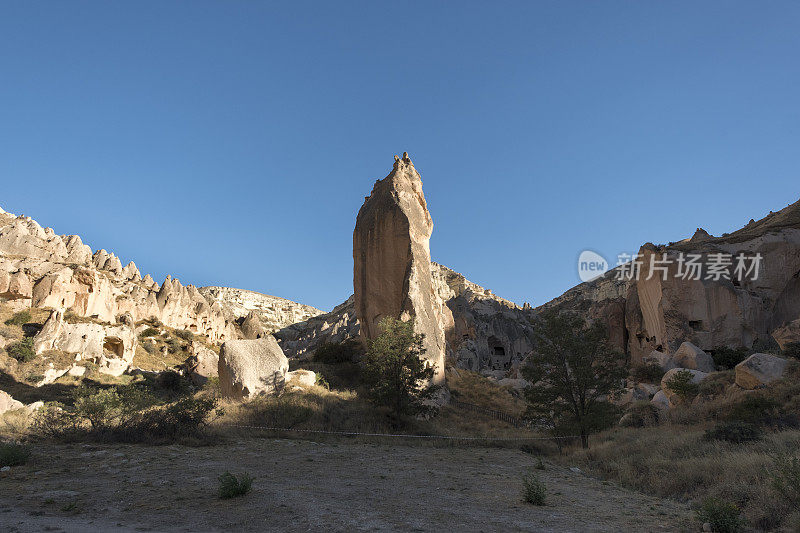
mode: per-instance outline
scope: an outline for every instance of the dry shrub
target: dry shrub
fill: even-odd
[[[171,403],[164,404],[146,391],[134,386],[122,386],[98,390],[87,387],[79,387],[75,394],[74,405],[50,404],[39,410],[32,426],[33,434],[39,437],[63,442],[84,441],[123,442],[157,444],[177,442],[192,443],[202,441],[208,437],[203,431],[217,402],[214,398],[188,396]]]
[[[765,529],[779,527],[787,518],[793,509],[775,497],[768,473],[773,463],[771,457],[776,453],[786,453],[796,450],[800,444],[800,431],[785,431],[766,435],[761,441],[745,444],[734,444],[723,441],[707,441],[703,439],[704,430],[702,426],[667,425],[653,428],[632,429],[616,429],[597,436],[589,450],[575,450],[570,459],[590,471],[594,471],[635,489],[660,496],[691,501],[698,504],[706,498],[711,497],[737,505],[750,524]]]

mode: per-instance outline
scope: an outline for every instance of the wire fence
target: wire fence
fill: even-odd
[[[579,438],[579,435],[565,436],[537,436],[533,435],[527,436],[501,437],[477,436],[428,435],[409,434],[397,433],[382,433],[350,431],[320,430],[296,428],[286,428],[267,426],[232,424],[226,423],[221,426],[230,427],[289,433],[293,432],[309,434],[318,434],[357,437],[357,436],[368,437],[381,437],[415,439],[432,439],[470,441],[536,441],[543,440],[572,439]]]
[[[452,405],[467,410],[480,413],[493,418],[510,424],[518,428],[528,425],[521,419],[504,412],[465,402],[464,402],[451,398],[450,403]]]
[[[387,433],[352,431],[310,429],[224,423],[222,426],[282,433],[292,433],[326,435],[353,437],[374,437],[416,439],[425,439],[455,441],[478,441],[482,442],[519,441],[551,441],[570,440],[580,438],[580,435],[551,436],[542,436],[534,434],[519,436],[498,437],[494,436],[464,436],[442,435],[427,435],[396,433]],[[501,411],[461,401],[451,397],[450,405],[462,409],[479,413],[510,424],[517,428],[526,428],[531,429],[535,426],[520,418]]]

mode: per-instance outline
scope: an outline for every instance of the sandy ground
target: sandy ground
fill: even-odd
[[[535,458],[518,450],[483,448],[442,448],[344,443],[337,444],[277,439],[253,439],[223,446],[192,448],[177,446],[153,447],[118,445],[38,445],[29,463],[0,474],[0,531],[312,531],[682,531],[698,529],[685,505],[632,492],[546,461],[546,470],[537,472],[548,488],[547,506],[536,507],[521,502],[521,474],[534,468]],[[235,473],[247,472],[255,477],[251,494],[223,501],[217,497],[217,476],[228,470]]]

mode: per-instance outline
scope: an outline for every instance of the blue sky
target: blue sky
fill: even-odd
[[[699,225],[717,236],[797,200],[800,151],[800,2],[772,2],[200,2],[184,2],[0,2],[0,207],[31,216],[60,233],[79,233],[91,247],[108,249],[160,280],[169,273],[187,283],[248,288],[329,309],[352,293],[352,232],[357,211],[375,181],[390,172],[394,154],[408,151],[420,172],[435,225],[431,248],[433,258],[515,302],[544,303],[577,283],[576,259],[588,247],[611,259],[648,241],[665,242],[690,236]]]

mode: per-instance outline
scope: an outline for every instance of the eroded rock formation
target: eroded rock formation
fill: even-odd
[[[129,313],[120,317],[119,324],[107,325],[90,322],[70,323],[64,320],[64,310],[58,309],[53,311],[41,330],[34,336],[34,352],[39,354],[49,350],[56,350],[74,354],[77,360],[95,362],[99,367],[99,371],[118,377],[128,369],[134,358],[137,342],[133,320]],[[63,373],[68,371],[64,368]]]
[[[437,296],[432,281],[429,241],[434,226],[422,190],[422,181],[407,153],[401,158],[396,157],[392,172],[386,178],[377,181],[370,195],[359,210],[353,237],[355,314],[361,324],[360,332],[363,338],[371,339],[380,334],[379,322],[386,317],[413,320],[415,331],[425,334],[426,359],[436,367],[435,383],[444,380],[445,330],[452,318]]]
[[[209,303],[194,286],[185,287],[178,280],[168,277],[160,287],[149,275],[143,278],[133,261],[123,267],[118,257],[104,250],[93,252],[77,235],[59,236],[51,228],[43,228],[31,218],[2,212],[0,216],[0,298],[17,301],[27,306],[69,310],[76,315],[112,324],[122,315],[130,314],[135,321],[154,317],[170,327],[189,330],[207,336],[213,343],[237,336],[233,324],[227,321],[219,303]]]
[[[721,347],[738,348],[778,344],[782,346],[800,340],[800,234],[800,201],[757,222],[752,221],[741,230],[715,238],[700,230],[690,239],[663,246],[647,244],[640,249],[641,261],[639,279],[617,279],[620,267],[600,278],[580,285],[538,309],[568,309],[585,312],[588,316],[605,320],[611,329],[611,340],[617,348],[630,354],[635,363],[655,350],[671,356],[686,340],[707,352]],[[710,264],[715,254],[753,257],[760,253],[761,261],[757,279],[745,275],[741,281],[734,274],[735,264],[728,267],[726,275],[717,280],[679,275],[681,255],[697,254],[701,264]]]

